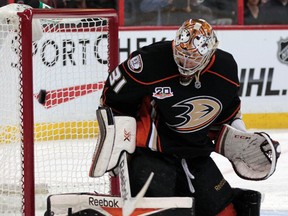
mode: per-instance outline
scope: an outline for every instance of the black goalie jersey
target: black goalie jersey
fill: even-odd
[[[237,71],[237,65],[232,55],[224,51],[217,49],[209,64],[201,73],[200,79],[201,87],[195,85],[194,79],[189,86],[184,86],[179,83],[180,75],[176,64],[173,58],[172,41],[166,41],[150,45],[132,53],[128,60],[119,65],[109,76],[106,82],[102,97],[102,105],[111,107],[113,111],[116,115],[126,115],[135,117],[137,121],[137,146],[146,147],[162,152],[176,155],[182,158],[189,158],[208,155],[214,150],[214,146],[208,135],[211,126],[219,125],[229,122],[236,115],[240,108],[240,100],[238,96],[239,81]]]

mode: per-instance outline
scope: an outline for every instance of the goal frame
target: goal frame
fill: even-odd
[[[32,21],[33,17],[37,18],[42,17],[57,18],[66,17],[73,18],[81,15],[89,18],[89,14],[97,14],[97,17],[102,18],[109,18],[110,36],[108,39],[109,47],[108,55],[110,60],[109,68],[109,72],[113,70],[118,64],[119,59],[118,44],[118,17],[116,11],[112,9],[37,9],[26,9],[25,11],[16,13],[21,17],[20,28],[22,35],[22,78],[23,86],[22,91],[23,101],[22,140],[24,148],[22,175],[23,175],[22,180],[24,182],[23,187],[23,215],[28,216],[35,216],[35,192],[34,169],[34,134],[33,89],[33,71],[32,48]],[[112,189],[111,187],[112,194],[119,195],[119,187],[117,179],[114,179],[112,183]]]

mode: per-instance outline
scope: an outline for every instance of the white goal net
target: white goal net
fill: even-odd
[[[95,112],[98,106],[99,98],[108,72],[118,64],[118,29],[117,16],[114,10],[54,10],[27,9],[22,12],[5,11],[0,13],[0,173],[0,215],[43,215],[46,207],[46,200],[49,194],[84,192],[96,192],[102,194],[113,194],[111,179],[107,175],[101,178],[89,178],[88,175],[93,153],[97,138],[98,128]]]

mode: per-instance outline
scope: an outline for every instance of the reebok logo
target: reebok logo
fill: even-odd
[[[119,208],[118,201],[114,199],[110,200],[109,198],[109,200],[104,198],[98,199],[94,197],[89,197],[89,205],[94,206],[106,207],[115,208]]]
[[[128,180],[127,179],[125,175],[125,162],[122,158],[121,160],[123,161],[120,161],[120,176],[121,192],[122,196],[124,200],[127,200],[128,198],[129,192],[128,194],[128,189],[126,188],[127,184],[126,186]]]

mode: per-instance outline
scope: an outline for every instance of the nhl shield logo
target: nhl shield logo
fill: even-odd
[[[288,37],[287,39],[283,39],[281,38],[279,42],[278,40],[278,50],[277,55],[278,59],[281,63],[288,64]]]

